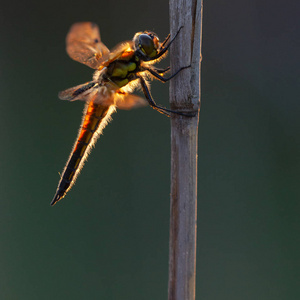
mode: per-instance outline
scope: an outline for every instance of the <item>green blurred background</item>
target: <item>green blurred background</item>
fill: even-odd
[[[163,39],[169,32],[168,2],[156,0],[150,2],[138,1],[10,1],[2,1],[0,13],[0,125],[0,299],[152,299],[167,299],[170,162],[170,120],[150,108],[128,111],[118,111],[94,149],[75,186],[64,200],[53,207],[49,205],[56,189],[59,177],[70,152],[80,124],[83,102],[70,103],[57,100],[58,91],[90,80],[93,70],[70,59],[65,52],[65,37],[71,24],[78,21],[93,21],[99,24],[104,43],[110,48],[122,40],[131,39],[136,31],[151,29]],[[202,84],[202,102],[199,131],[199,161],[197,282],[196,299],[214,300],[267,299],[289,300],[300,299],[299,178],[300,159],[299,76],[300,30],[298,1],[238,0],[232,1],[204,1]],[[152,86],[153,95],[158,103],[168,106],[168,85],[154,82]]]

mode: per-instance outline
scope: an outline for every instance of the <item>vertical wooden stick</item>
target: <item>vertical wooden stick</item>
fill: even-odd
[[[173,37],[182,25],[183,27],[171,47],[171,70],[174,72],[182,67],[191,65],[191,67],[180,72],[170,83],[170,105],[173,110],[192,112],[197,112],[196,117],[186,117],[173,114],[171,121],[171,205],[169,259],[169,300],[195,300],[196,250],[197,192],[197,154],[198,128],[200,105],[200,74],[201,52],[202,18],[202,0],[170,0],[170,11],[171,33]]]

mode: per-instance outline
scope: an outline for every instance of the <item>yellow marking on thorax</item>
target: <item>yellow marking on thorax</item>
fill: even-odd
[[[111,75],[113,77],[117,77],[126,78],[126,77],[128,74],[128,72],[131,72],[135,70],[137,66],[136,67],[136,63],[132,62],[129,63],[117,62]]]
[[[119,80],[114,80],[114,83],[120,87],[120,88],[128,84],[129,83],[129,79],[125,78],[127,79]]]

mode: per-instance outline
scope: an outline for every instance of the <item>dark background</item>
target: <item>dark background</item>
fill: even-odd
[[[57,91],[91,80],[92,70],[70,59],[65,52],[65,37],[71,24],[78,21],[93,21],[99,24],[104,43],[110,48],[122,40],[131,39],[136,31],[151,29],[163,39],[169,32],[168,1],[33,1],[1,1],[0,20],[0,140],[0,299],[167,299],[170,162],[170,120],[149,108],[117,112],[90,156],[77,183],[65,199],[54,207],[49,207],[59,179],[79,128],[83,106],[82,102],[69,103],[58,100]],[[197,287],[196,298],[208,300],[269,300],[300,299],[299,179],[300,151],[299,55],[300,49],[299,1],[233,0],[229,1],[204,1],[202,84],[202,102],[199,130]],[[158,103],[168,106],[168,85],[153,82],[152,93]]]

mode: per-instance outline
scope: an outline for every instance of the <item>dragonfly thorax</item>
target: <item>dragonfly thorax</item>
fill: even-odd
[[[122,60],[117,60],[112,62],[107,66],[105,74],[103,78],[109,81],[114,83],[118,88],[120,88],[126,85],[131,81],[135,79],[135,75],[137,72],[139,68],[139,62],[135,60],[134,54],[130,59]]]

